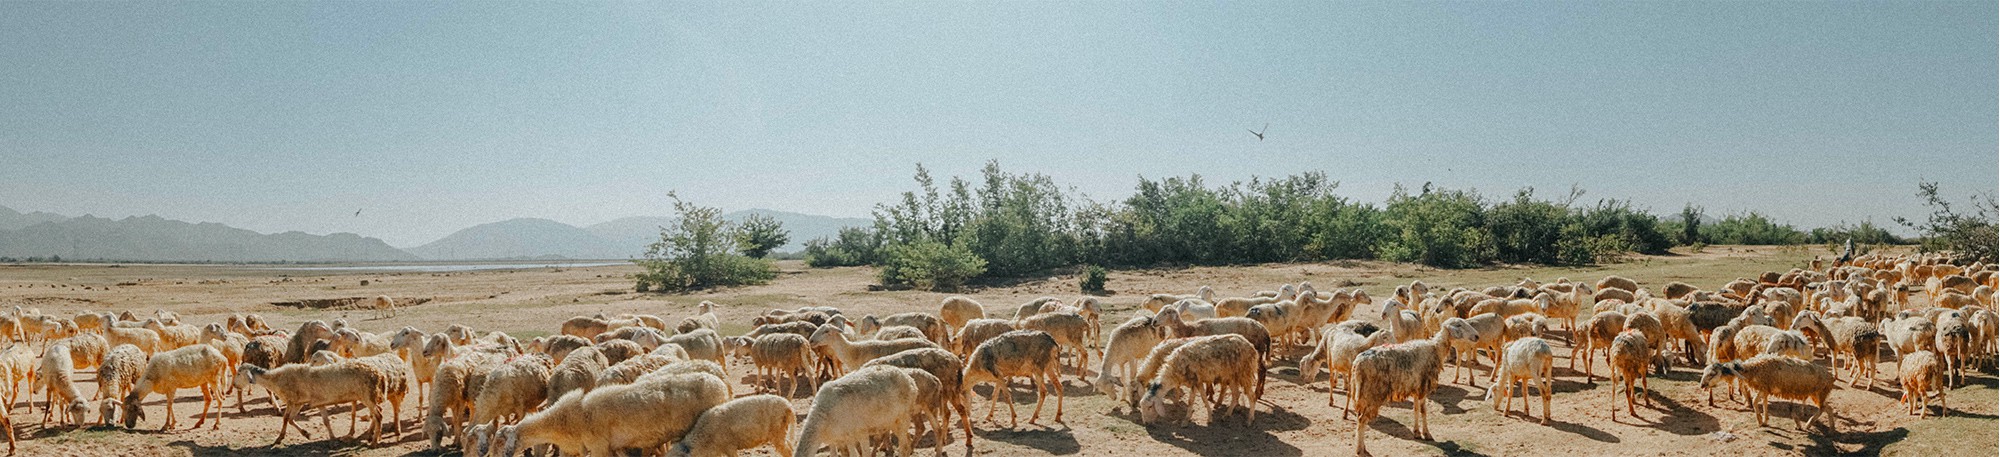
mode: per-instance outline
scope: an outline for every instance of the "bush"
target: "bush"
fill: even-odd
[[[2000,250],[2000,222],[1994,219],[2000,215],[2000,205],[1992,194],[1976,195],[1971,198],[1972,212],[1962,212],[1940,196],[1936,182],[1920,182],[1917,195],[1925,200],[1925,206],[1932,208],[1932,214],[1922,224],[1899,217],[1895,220],[1900,224],[1921,232],[1920,249],[1926,252],[1948,253],[1955,262],[1966,263],[1977,261],[1990,263],[1996,261],[1996,250]]]
[[[921,241],[915,243],[891,245],[883,248],[883,256],[878,274],[881,284],[891,286],[908,286],[922,290],[947,291],[956,290],[968,280],[983,273],[987,263],[964,246],[951,245],[930,241]]]
[[[841,229],[833,239],[823,238],[815,239],[805,243],[804,256],[809,266],[817,268],[868,265],[877,263],[880,257],[878,253],[884,242],[881,231],[857,227],[847,227]]]
[[[1476,194],[1464,191],[1435,191],[1427,184],[1418,195],[1412,196],[1399,186],[1392,195],[1384,211],[1383,222],[1388,232],[1386,237],[1376,248],[1377,255],[1385,260],[1419,263],[1440,268],[1465,268],[1487,262],[1495,257],[1491,236],[1484,228],[1482,207]]]
[[[743,221],[739,229],[738,246],[741,253],[746,256],[754,258],[763,258],[774,249],[783,245],[790,241],[789,235],[780,222],[768,215],[751,215]]]
[[[1100,266],[1092,265],[1084,269],[1079,282],[1081,291],[1086,294],[1097,294],[1105,292],[1105,284],[1107,280],[1108,273],[1106,269]]]
[[[720,216],[720,209],[701,207],[680,200],[676,195],[669,193],[680,219],[676,225],[662,228],[661,239],[650,246],[643,258],[633,261],[645,270],[636,276],[638,290],[674,292],[722,286],[761,284],[775,278],[775,267],[767,260],[746,257],[733,252],[740,238],[736,229]]]

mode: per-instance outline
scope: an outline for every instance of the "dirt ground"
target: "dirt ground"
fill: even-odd
[[[250,266],[176,265],[0,265],[0,306],[20,306],[66,316],[78,311],[173,310],[195,325],[218,321],[231,312],[259,312],[275,327],[294,328],[304,320],[344,318],[362,329],[380,332],[411,326],[433,332],[455,322],[526,338],[551,333],[567,317],[597,313],[649,313],[678,319],[702,299],[721,303],[726,335],[745,332],[749,318],[766,309],[831,304],[856,315],[932,310],[946,294],[911,291],[869,292],[874,272],[866,268],[812,269],[787,261],[772,284],[691,295],[631,294],[630,266],[437,273],[279,270]],[[1949,417],[1922,419],[1906,415],[1888,378],[1896,367],[1885,351],[1879,380],[1871,390],[1839,389],[1832,398],[1838,432],[1802,433],[1788,418],[1811,409],[1775,400],[1771,426],[1762,428],[1739,402],[1707,406],[1697,367],[1676,366],[1667,376],[1651,378],[1650,406],[1642,405],[1638,417],[1610,418],[1613,390],[1608,382],[1585,383],[1580,372],[1567,369],[1569,346],[1558,343],[1553,424],[1497,413],[1480,388],[1449,382],[1430,398],[1430,422],[1437,442],[1413,439],[1409,403],[1390,405],[1366,432],[1370,450],[1379,455],[1786,455],[1809,454],[1996,455],[1996,378],[1989,368],[1949,392]],[[1068,375],[1065,423],[1036,425],[1007,429],[1003,410],[999,424],[975,421],[975,453],[995,455],[1351,455],[1356,424],[1328,405],[1327,381],[1300,383],[1295,366],[1301,347],[1274,368],[1255,422],[1246,425],[1240,413],[1214,422],[1198,411],[1191,426],[1142,426],[1134,413]],[[1818,250],[1717,246],[1700,253],[1634,258],[1622,263],[1590,268],[1494,268],[1450,271],[1374,262],[1178,268],[1112,272],[1106,327],[1127,317],[1146,293],[1191,293],[1198,285],[1211,285],[1224,295],[1242,295],[1288,282],[1311,281],[1322,290],[1359,286],[1378,299],[1412,278],[1443,286],[1508,284],[1521,278],[1592,280],[1612,272],[1652,285],[1677,280],[1712,288],[1734,278],[1804,265]],[[414,395],[405,405],[403,437],[376,447],[355,441],[327,441],[317,418],[307,423],[312,440],[292,434],[285,445],[269,447],[280,423],[269,403],[254,399],[242,413],[229,398],[222,429],[157,431],[165,414],[162,396],[148,401],[148,419],[137,431],[104,426],[42,427],[39,395],[21,400],[12,414],[24,456],[111,455],[428,455],[417,425]],[[1037,296],[1077,297],[1075,277],[1057,276],[982,287],[966,292],[997,315]],[[401,309],[395,318],[377,319],[363,309],[298,307],[328,300],[376,295],[423,303]],[[197,390],[181,390],[175,407],[183,427],[192,424],[201,403]],[[731,365],[738,395],[748,394],[747,365]],[[95,395],[94,374],[78,375],[85,396]],[[811,401],[799,397],[792,403],[802,418]],[[1032,391],[1019,384],[1023,404],[1032,409]],[[984,415],[984,398],[975,396],[976,415]],[[965,453],[962,445],[945,449],[952,455]],[[766,447],[747,454],[771,455]]]

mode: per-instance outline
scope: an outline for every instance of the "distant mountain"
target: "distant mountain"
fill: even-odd
[[[43,212],[21,213],[8,207],[0,206],[0,231],[9,230],[15,230],[46,222],[58,222],[68,218],[57,214]]]
[[[0,256],[11,257],[60,256],[67,259],[90,260],[261,262],[283,261],[389,261],[418,260],[415,256],[392,247],[380,240],[347,233],[313,235],[295,231],[268,235],[215,223],[189,223],[149,215],[116,220],[87,216],[49,221],[47,216],[40,216],[42,222],[11,230],[0,231]],[[1,218],[18,213],[9,210],[0,214]],[[46,213],[24,215],[32,219]]]
[[[803,249],[804,242],[815,238],[835,236],[842,227],[872,226],[874,220],[861,218],[841,218],[762,209],[750,209],[732,212],[722,215],[727,220],[740,223],[752,215],[767,215],[780,222],[789,233],[790,241],[777,250],[795,252]],[[670,217],[641,217],[623,218],[589,226],[586,230],[637,255],[644,252],[649,245],[659,239],[660,227],[677,223],[678,219]]]
[[[608,259],[620,259],[636,257],[643,253],[643,248],[637,251],[623,248],[581,228],[545,219],[519,218],[480,225],[461,230],[436,241],[407,249],[409,253],[431,260],[474,260],[531,258]]]

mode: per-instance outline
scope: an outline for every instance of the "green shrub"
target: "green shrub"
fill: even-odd
[[[1802,244],[1807,241],[1807,235],[1790,225],[1780,224],[1757,212],[1752,211],[1741,215],[1732,215],[1718,221],[1700,226],[1700,231],[1705,241],[1716,244],[1769,245],[1791,245]]]
[[[1398,185],[1384,210],[1383,221],[1388,234],[1376,247],[1377,255],[1386,260],[1417,263],[1444,268],[1462,268],[1475,266],[1490,261],[1495,257],[1492,239],[1484,228],[1482,207],[1476,194],[1464,191],[1441,190],[1436,192],[1427,184],[1420,194],[1413,196]]]
[[[1105,284],[1107,280],[1108,271],[1100,266],[1092,265],[1085,268],[1082,273],[1079,283],[1081,291],[1086,294],[1096,294],[1105,292]]]
[[[809,266],[817,268],[868,265],[878,263],[879,253],[884,241],[880,231],[862,227],[847,227],[841,229],[835,237],[814,239],[805,243],[804,256]]]
[[[945,244],[931,241],[920,241],[914,243],[889,245],[882,249],[879,277],[882,284],[892,286],[902,285],[924,290],[948,291],[957,289],[968,280],[983,273],[987,262],[962,246]]]
[[[2000,205],[1992,194],[1975,195],[1970,199],[1971,211],[1955,207],[1940,195],[1936,182],[1920,182],[1917,195],[1925,200],[1925,205],[1932,209],[1932,214],[1921,223],[1897,217],[1898,224],[1921,231],[1920,249],[1926,252],[1939,252],[1949,254],[1954,261],[1965,263],[1976,262],[1996,262],[1996,250],[2000,250],[2000,222],[1994,218],[2000,215]]]
[[[661,239],[650,246],[644,257],[634,262],[645,269],[636,276],[637,289],[674,292],[715,287],[766,283],[777,275],[774,266],[767,260],[746,257],[735,252],[740,235],[732,224],[721,218],[719,209],[702,207],[680,200],[675,194],[669,194],[680,217],[675,225],[662,228]]]
[[[742,222],[738,231],[738,246],[741,253],[746,256],[754,258],[763,258],[774,249],[783,245],[790,241],[789,234],[783,227],[782,223],[767,215],[751,215]]]

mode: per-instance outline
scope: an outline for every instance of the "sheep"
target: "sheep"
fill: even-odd
[[[1883,320],[1879,327],[1884,334],[1889,346],[1897,358],[1898,364],[1898,372],[1901,373],[1901,361],[1903,356],[1921,350],[1930,350],[1935,339],[1936,329],[1935,324],[1929,320],[1915,316],[1893,320],[1889,319]]]
[[[393,354],[384,354],[351,359],[371,366],[384,376],[381,388],[381,399],[389,402],[392,415],[390,423],[393,436],[401,437],[403,429],[400,417],[401,405],[407,398],[412,374],[407,363]]]
[[[614,364],[645,354],[649,351],[639,344],[628,340],[616,340],[598,344],[596,348],[606,359],[608,364]]]
[[[206,345],[196,345],[159,353],[151,357],[144,372],[122,401],[124,424],[126,428],[135,428],[138,420],[143,420],[144,414],[140,404],[144,398],[154,392],[167,395],[167,415],[161,431],[172,430],[177,416],[173,413],[174,393],[180,388],[199,388],[203,397],[203,411],[193,428],[198,428],[206,421],[211,401],[215,403],[216,419],[212,429],[219,429],[221,408],[216,389],[220,375],[225,369],[226,359],[216,348]]]
[[[1570,368],[1574,369],[1577,358],[1583,359],[1585,379],[1587,383],[1594,383],[1594,372],[1592,368],[1595,349],[1607,349],[1606,357],[1609,361],[1608,348],[1624,326],[1625,316],[1621,313],[1614,311],[1604,311],[1596,314],[1587,320],[1580,331],[1584,334],[1577,338],[1581,344],[1577,350],[1571,353]]]
[[[1422,339],[1424,335],[1424,327],[1422,319],[1414,312],[1403,309],[1408,304],[1395,300],[1387,300],[1382,306],[1378,321],[1390,330],[1397,343]]]
[[[1550,420],[1553,385],[1553,351],[1547,340],[1531,336],[1518,339],[1507,345],[1501,364],[1497,369],[1502,373],[1501,379],[1487,389],[1487,400],[1492,401],[1496,386],[1505,400],[1494,402],[1494,409],[1504,411],[1503,415],[1511,416],[1511,403],[1516,391],[1520,392],[1524,405],[1523,416],[1531,416],[1526,389],[1531,384],[1539,389],[1544,405],[1544,413],[1541,424],[1547,425]]]
[[[508,358],[506,354],[478,351],[469,351],[449,358],[437,367],[425,407],[425,418],[424,429],[432,451],[438,450],[447,430],[454,441],[462,444],[464,437],[461,432],[470,419],[471,408],[488,372]],[[451,415],[448,421],[445,414]]]
[[[980,344],[966,361],[966,366],[960,382],[968,389],[986,381],[996,384],[989,401],[989,410],[986,419],[990,423],[997,406],[998,397],[1003,393],[1009,395],[1010,427],[1018,426],[1010,383],[1012,377],[1027,377],[1036,390],[1037,404],[1029,423],[1034,424],[1042,409],[1045,397],[1044,382],[1052,385],[1057,397],[1056,422],[1062,423],[1064,389],[1058,378],[1060,347],[1054,337],[1044,332],[1029,330],[1019,330],[1000,335]]]
[[[353,358],[363,357],[392,352],[390,339],[380,335],[360,331],[351,327],[337,330],[330,340],[332,350],[344,357]]]
[[[1898,401],[1907,405],[1906,413],[1928,417],[1931,393],[1935,393],[1939,404],[1940,416],[1946,415],[1949,411],[1945,401],[1945,396],[1948,390],[1944,385],[1943,366],[1934,352],[1925,350],[1905,355],[1899,375],[1899,379],[1903,392]]]
[[[1637,418],[1635,400],[1635,396],[1650,406],[1650,396],[1646,394],[1651,390],[1647,376],[1648,367],[1651,363],[1652,355],[1647,336],[1638,330],[1628,329],[1619,334],[1609,345],[1608,363],[1610,370],[1610,381],[1615,385],[1622,385],[1625,393],[1624,398],[1630,415]],[[1613,394],[1613,408],[1611,408],[1611,419],[1615,422],[1617,418],[1615,410],[1617,396]],[[1643,389],[1635,392],[1635,388]]]
[[[941,450],[946,440],[950,412],[954,411],[958,414],[966,439],[966,448],[969,454],[972,450],[969,401],[963,380],[964,362],[949,351],[937,348],[921,348],[904,351],[872,360],[864,364],[863,368],[880,365],[921,370],[936,380],[939,385],[939,398],[931,405],[943,424],[939,427],[940,433],[938,443]]]
[[[516,418],[524,416],[539,407],[547,398],[551,374],[552,362],[547,356],[539,354],[523,354],[493,369],[485,376],[482,385],[474,399],[472,424],[497,424],[505,422],[507,418]]]
[[[1270,333],[1262,325],[1251,319],[1240,317],[1214,318],[1204,319],[1188,322],[1183,321],[1179,313],[1170,311],[1163,311],[1158,318],[1167,337],[1186,337],[1231,334],[1242,335],[1258,348],[1260,356],[1259,363],[1258,389],[1254,397],[1262,398],[1265,379],[1265,370],[1260,367],[1267,366],[1272,354]]]
[[[759,390],[768,382],[770,388],[788,397],[795,391],[794,378],[804,377],[809,386],[809,391],[817,391],[817,378],[808,374],[807,370],[813,361],[814,354],[809,350],[811,346],[806,337],[788,333],[776,333],[757,337],[749,346],[752,362],[757,368]]]
[[[1195,392],[1190,395],[1198,404],[1204,396],[1200,392],[1218,387],[1221,395],[1228,397],[1231,409],[1237,408],[1239,398],[1247,398],[1246,423],[1254,421],[1256,404],[1260,399],[1252,395],[1260,366],[1256,358],[1256,348],[1242,335],[1226,334],[1198,338],[1183,345],[1168,355],[1158,373],[1148,384],[1145,395],[1140,399],[1142,422],[1150,424],[1165,412],[1164,394],[1186,387]],[[1211,412],[1210,423],[1215,420]],[[1210,404],[1211,409],[1220,405]]]
[[[1814,401],[1819,410],[1800,426],[1801,430],[1821,416],[1826,416],[1829,433],[1833,433],[1837,422],[1827,402],[1834,385],[1833,375],[1829,369],[1805,360],[1786,356],[1764,354],[1739,362],[1712,363],[1705,369],[1700,381],[1700,387],[1707,388],[1721,382],[1738,379],[1751,390],[1758,393],[1752,409],[1761,426],[1768,426],[1769,398],[1774,395],[1782,399]]]
[[[687,333],[702,329],[715,330],[720,330],[719,320],[712,310],[718,305],[708,301],[703,301],[698,304],[699,310],[695,315],[682,319],[675,328],[678,333]]]
[[[392,318],[395,317],[397,307],[393,299],[387,296],[376,296],[371,300],[370,309],[374,311],[376,319]]]
[[[1366,425],[1378,416],[1382,406],[1392,401],[1409,400],[1413,402],[1415,433],[1419,439],[1433,440],[1427,424],[1426,404],[1431,393],[1437,388],[1444,358],[1450,349],[1450,339],[1473,339],[1479,336],[1468,327],[1459,325],[1442,328],[1430,340],[1418,340],[1375,347],[1358,354],[1354,362],[1354,371],[1350,381],[1352,409],[1357,414],[1356,431],[1356,456],[1372,456],[1365,448],[1365,431],[1370,427]]]
[[[1120,389],[1115,388],[1119,382],[1137,383],[1134,372],[1138,365],[1152,348],[1164,339],[1164,332],[1155,317],[1139,316],[1115,327],[1105,344],[1099,374],[1093,384],[1098,391],[1117,398]]]
[[[236,367],[242,363],[245,347],[250,340],[243,335],[227,331],[225,326],[220,323],[212,323],[202,327],[203,331],[200,341],[215,347],[223,353],[228,362],[228,371],[226,376],[235,377]]]
[[[1101,334],[1101,317],[1103,313],[1103,307],[1095,297],[1085,297],[1077,301],[1075,305],[1065,305],[1058,302],[1045,303],[1038,313],[1043,314],[1061,312],[1075,313],[1084,317],[1090,324],[1090,332],[1086,338],[1094,342]]]
[[[725,383],[712,375],[697,373],[655,377],[631,384],[599,387],[587,393],[573,392],[557,400],[551,407],[530,415],[515,424],[498,427],[491,432],[493,443],[499,447],[498,455],[515,456],[522,449],[547,444],[554,444],[569,453],[598,456],[616,455],[626,449],[656,449],[665,444],[680,441],[689,431],[703,413],[729,400]]]
[[[286,337],[277,335],[260,335],[249,340],[244,346],[241,363],[257,366],[268,369],[280,366],[288,341]],[[237,393],[239,413],[246,411],[244,404],[245,389],[234,389]],[[275,403],[275,399],[267,392],[267,397]],[[144,354],[142,350],[140,356],[143,364]],[[232,373],[236,373],[236,368],[232,367]]]
[[[938,347],[932,341],[920,339],[907,339],[888,341],[850,341],[846,335],[833,325],[823,325],[808,339],[814,347],[824,347],[833,355],[837,363],[836,370],[842,370],[846,367],[857,367],[869,360],[910,349],[925,347]]]
[[[699,329],[694,331],[673,336],[666,339],[662,345],[675,345],[686,351],[688,356],[694,359],[698,359],[714,361],[726,368],[727,364],[726,358],[727,352],[720,335],[711,329]]]
[[[962,357],[967,356],[980,344],[998,335],[1016,330],[1012,320],[979,318],[968,321],[959,330],[953,338],[953,351]]]
[[[303,363],[310,353],[309,349],[313,341],[332,338],[334,331],[329,324],[323,321],[313,320],[301,324],[298,331],[293,334],[288,341],[282,363]],[[144,350],[147,346],[139,345]],[[115,343],[117,339],[112,339]]]
[[[1464,372],[1467,376],[1469,386],[1477,388],[1476,375],[1469,367],[1477,363],[1479,350],[1484,350],[1490,358],[1495,358],[1494,369],[1489,370],[1490,378],[1497,379],[1498,362],[1504,342],[1505,319],[1496,313],[1489,312],[1476,315],[1469,318],[1456,318],[1446,319],[1447,323],[1457,320],[1477,332],[1478,338],[1452,340],[1452,346],[1458,356],[1454,370],[1454,382],[1458,379],[1457,373]]]
[[[1088,320],[1078,313],[1052,313],[1034,315],[1017,321],[1016,327],[1022,330],[1035,330],[1044,332],[1056,338],[1059,345],[1067,350],[1073,350],[1078,358],[1076,368],[1079,378],[1085,375],[1090,356],[1089,337],[1090,326]],[[1058,379],[1058,389],[1062,382]]]
[[[1044,304],[1053,303],[1060,303],[1060,300],[1054,297],[1048,297],[1040,297],[1016,307],[1016,312],[1011,316],[1012,320],[1017,321],[1038,313]]]
[[[576,316],[564,322],[559,329],[560,334],[576,336],[589,339],[610,330],[608,324],[605,320],[586,316]]]
[[[619,385],[632,383],[640,377],[644,375],[674,362],[687,359],[656,353],[650,353],[640,356],[631,358],[609,366],[598,375],[595,381],[596,386]]]
[[[924,333],[914,327],[898,325],[894,326],[883,327],[875,332],[874,339],[880,341],[908,338],[928,339]]]
[[[967,322],[976,319],[985,317],[985,312],[983,306],[973,299],[963,296],[952,296],[942,299],[938,315],[953,332],[963,329]]]
[[[1964,381],[1962,371],[1965,367],[1972,343],[1972,327],[1966,318],[1966,312],[1954,310],[1940,314],[1934,321],[1936,330],[1934,334],[1933,349],[1944,364],[1947,386],[1962,385]]]
[[[140,349],[149,355],[168,349],[162,341],[160,333],[151,330],[140,328],[134,328],[116,327],[111,321],[106,321],[101,328],[102,333],[108,345],[113,346],[124,344],[131,344]]]
[[[1181,315],[1194,317],[1198,319],[1207,318],[1215,318],[1219,316],[1216,306],[1208,302],[1192,300],[1183,300],[1174,304],[1174,306],[1162,309],[1163,312],[1169,309],[1177,311]]]
[[[1213,303],[1215,293],[1211,287],[1206,285],[1198,287],[1196,295],[1152,294],[1141,306],[1149,311],[1155,313],[1168,306],[1177,304],[1178,302],[1190,300]]]
[[[884,318],[877,319],[872,316],[863,317],[863,325],[858,325],[857,330],[867,333],[872,333],[876,329],[892,326],[906,326],[915,328],[922,332],[925,337],[942,347],[949,346],[950,342],[950,335],[947,330],[947,323],[940,318],[927,313],[916,312],[894,314]]]
[[[163,345],[161,349],[175,349],[200,343],[201,329],[190,325],[168,324],[156,319],[148,319],[142,324],[142,328],[153,331],[159,334]]]
[[[770,395],[755,395],[732,400],[708,409],[699,416],[690,430],[669,450],[668,457],[733,457],[743,450],[771,444],[779,456],[793,455],[789,434],[796,419],[788,401],[781,397]]]
[[[1362,321],[1352,320],[1324,329],[1318,343],[1306,356],[1301,358],[1299,372],[1301,381],[1309,383],[1316,379],[1320,369],[1324,368],[1329,373],[1328,406],[1336,406],[1335,389],[1345,380],[1351,380],[1354,357],[1368,349],[1390,343],[1393,335],[1372,324]],[[1351,391],[1353,387],[1350,382],[1346,388]]]
[[[541,407],[546,408],[567,393],[574,391],[587,392],[595,387],[597,377],[611,364],[597,348],[586,346],[572,351],[552,368],[547,383],[547,390],[544,396],[545,402]]]
[[[12,344],[4,352],[0,352],[0,367],[4,367],[7,388],[5,411],[0,411],[0,416],[4,416],[6,412],[11,412],[16,404],[16,397],[21,390],[20,385],[23,380],[32,380],[39,365],[39,352],[34,350],[27,344]],[[32,382],[28,387],[31,392],[33,387]]]
[[[42,392],[45,400],[42,427],[46,429],[51,416],[58,416],[57,420],[63,424],[81,424],[88,409],[87,403],[75,386],[76,369],[69,345],[58,342],[50,345],[44,350],[33,388]]]
[[[1662,354],[1669,337],[1662,323],[1656,315],[1649,311],[1641,310],[1636,310],[1627,314],[1624,326],[1625,330],[1636,330],[1642,333],[1646,338],[1648,351],[1655,356],[1652,364],[1657,372],[1663,375],[1671,370],[1671,360]]]
[[[809,457],[817,454],[821,446],[828,446],[843,453],[860,452],[873,435],[888,433],[900,444],[898,455],[912,455],[913,441],[906,434],[919,392],[916,383],[904,369],[886,366],[877,366],[860,369],[825,384],[814,398],[812,407],[801,427],[801,433],[792,451],[793,457]],[[1053,340],[1044,334],[1043,338],[1048,339],[1047,352],[1052,360],[1056,349]],[[982,344],[980,353],[988,346]]]
[[[109,425],[117,408],[117,401],[128,393],[142,374],[147,362],[146,355],[134,345],[125,344],[114,348],[107,354],[96,374],[98,387],[94,401],[99,403],[100,425]]]
[[[592,346],[592,341],[569,335],[554,335],[542,340],[541,352],[551,357],[554,363],[561,363],[570,352],[582,347]]]
[[[0,341],[13,342],[25,342],[25,337],[22,330],[23,324],[19,318],[15,316],[0,316]]]

